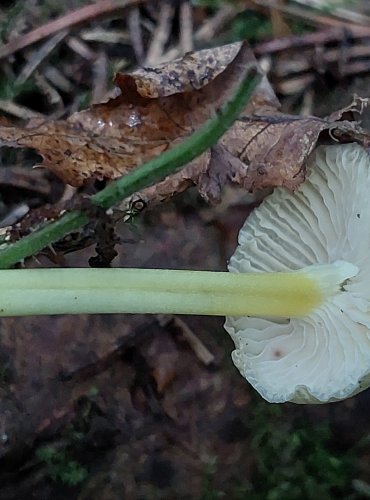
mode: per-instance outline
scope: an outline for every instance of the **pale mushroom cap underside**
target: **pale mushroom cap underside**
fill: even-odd
[[[318,403],[342,400],[370,386],[370,159],[365,149],[355,144],[322,146],[317,149],[308,170],[308,178],[295,193],[278,187],[249,217],[239,234],[239,246],[230,261],[229,270],[233,272],[256,272],[296,270],[314,264],[329,264],[341,259],[359,267],[359,273],[347,282],[343,291],[331,297],[320,307],[304,318],[279,319],[267,318],[227,318],[225,327],[233,339],[236,347],[232,355],[233,361],[242,374],[267,401],[274,402]]]

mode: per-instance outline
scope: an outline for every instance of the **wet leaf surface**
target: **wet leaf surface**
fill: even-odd
[[[141,95],[138,91],[136,81],[132,76],[120,74],[116,76],[115,82],[121,91],[119,96],[107,102],[73,114],[67,120],[51,121],[36,124],[35,120],[26,128],[0,126],[0,140],[3,145],[35,148],[43,157],[43,164],[66,182],[76,186],[80,185],[90,178],[109,179],[120,177],[149,159],[159,155],[197,129],[217,112],[218,108],[230,98],[249,64],[254,64],[250,50],[245,46],[238,57],[231,61],[222,74],[200,89],[152,99]]]
[[[8,121],[0,126],[0,145],[33,148],[43,156],[43,166],[51,170],[67,183],[78,186],[92,179],[114,179],[126,174],[149,159],[159,155],[199,128],[232,94],[242,73],[242,65],[255,64],[253,53],[244,45],[233,44],[186,55],[177,61],[154,68],[145,68],[130,74],[117,74],[114,80],[121,94],[105,103],[99,104],[72,115],[66,120],[40,122],[34,119],[25,128],[9,125]],[[305,179],[305,161],[324,132],[329,132],[331,137],[341,141],[357,141],[367,147],[370,135],[355,122],[343,121],[343,115],[352,109],[359,111],[367,102],[360,98],[350,106],[325,118],[291,116],[279,112],[279,104],[266,77],[258,87],[241,117],[214,148],[193,161],[176,174],[135,196],[128,201],[139,198],[148,203],[164,201],[196,183],[204,199],[213,202],[218,202],[225,183],[234,182],[251,192],[265,187],[284,186],[293,190]]]

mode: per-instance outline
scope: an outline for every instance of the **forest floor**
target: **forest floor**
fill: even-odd
[[[265,402],[239,374],[229,358],[234,345],[223,329],[223,318],[114,315],[7,318],[0,320],[0,499],[178,499],[211,500],[221,498],[263,500],[370,498],[370,390],[337,404],[307,407],[290,404],[274,405]],[[32,0],[25,2],[8,0],[0,6],[0,51],[8,49],[0,64],[0,114],[18,121],[43,117],[63,118],[80,109],[105,99],[112,87],[111,80],[116,71],[129,71],[138,65],[153,66],[183,53],[248,38],[269,74],[270,80],[287,113],[323,116],[351,102],[353,93],[369,97],[370,30],[357,36],[356,31],[368,14],[361,3],[356,4],[359,21],[351,33],[342,29],[340,12],[306,10],[302,3],[290,2],[300,16],[262,6],[264,2],[145,2],[139,6],[104,13],[97,9],[79,23],[48,31],[49,23],[93,3],[80,0]],[[113,266],[223,270],[236,245],[239,228],[250,211],[250,198],[238,188],[228,187],[220,205],[210,206],[192,188],[165,204],[135,214],[116,228],[121,241]],[[45,170],[30,168],[40,158],[30,150],[3,148],[0,158],[0,226],[10,225],[30,209],[52,205],[71,193],[57,177]],[[95,246],[58,252],[53,263],[45,254],[26,262],[26,266],[87,266]],[[324,45],[314,40],[303,49],[275,52],[272,44],[285,35],[294,39],[333,30],[334,22],[338,32]],[[45,33],[32,45],[21,37],[41,25]],[[298,73],[291,61],[305,63]],[[24,44],[18,49],[14,43],[21,38]],[[365,126],[370,123],[366,113],[363,118]],[[94,2],[100,7],[108,2]]]

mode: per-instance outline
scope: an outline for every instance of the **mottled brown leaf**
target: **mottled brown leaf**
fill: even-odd
[[[66,182],[78,187],[90,178],[111,179],[119,177],[153,157],[159,155],[197,129],[216,112],[219,107],[233,94],[253,56],[247,46],[243,45],[235,58],[224,71],[203,88],[157,98],[144,97],[137,91],[137,81],[132,76],[117,74],[115,82],[121,91],[121,95],[103,104],[96,105],[84,111],[75,113],[66,120],[48,121],[38,125],[32,124],[25,128],[0,125],[0,145],[35,148],[43,157],[43,164]],[[214,58],[210,58],[210,73],[213,77],[213,69]]]
[[[370,139],[369,133],[361,128],[357,122],[351,122],[343,119],[348,113],[359,112],[367,105],[367,99],[356,98],[351,105],[341,110],[334,112],[327,118],[305,117],[282,114],[279,110],[280,105],[266,77],[257,88],[242,115],[222,138],[219,144],[175,174],[156,185],[126,200],[126,205],[139,198],[148,203],[161,202],[186,189],[193,184],[197,184],[200,194],[210,202],[218,202],[224,185],[230,181],[236,183],[251,192],[267,187],[284,186],[293,190],[304,180],[306,160],[315,147],[322,133],[327,130],[331,138],[344,142],[355,141],[367,146]],[[204,68],[200,62],[208,58],[212,61],[212,49],[185,56],[185,59],[163,65],[155,70],[141,70],[133,73],[137,91],[143,95],[154,97],[158,95],[181,92],[193,87],[198,88],[205,77]],[[213,69],[215,74],[223,69],[237,51],[239,44],[234,44],[217,49],[218,64],[214,63]],[[196,72],[189,74],[189,67],[193,62]],[[171,71],[173,76],[172,81],[167,78]]]
[[[252,53],[245,44],[232,44],[188,54],[181,59],[155,68],[140,69],[130,75],[118,74],[114,80],[121,94],[107,102],[74,114],[66,120],[42,122],[33,120],[24,128],[10,126],[0,118],[0,145],[34,148],[44,157],[43,164],[68,183],[78,186],[90,179],[113,179],[121,176],[171,147],[200,127],[228,98],[238,84],[245,65],[256,64]],[[223,187],[229,180],[252,192],[265,187],[284,186],[293,190],[304,180],[306,160],[324,131],[328,132],[330,137],[340,141],[357,141],[366,147],[370,140],[369,133],[361,128],[358,123],[344,120],[349,112],[361,111],[367,100],[358,98],[349,106],[324,118],[291,116],[279,112],[279,103],[268,81],[265,77],[254,93],[242,115],[222,138],[219,144],[191,162],[179,172],[125,201],[124,208],[139,198],[148,204],[164,201],[196,183],[203,198],[211,202],[219,201]]]
[[[357,122],[340,121],[344,113],[350,111],[360,111],[364,104],[364,99],[355,99],[352,105],[323,119],[312,116],[308,117],[301,117],[283,114],[272,109],[267,115],[263,109],[261,114],[257,110],[253,115],[242,117],[225,135],[221,141],[222,146],[232,155],[240,159],[244,165],[244,169],[230,161],[229,178],[246,189],[252,192],[265,187],[284,186],[290,189],[295,189],[304,180],[306,160],[315,147],[322,132],[327,131],[330,137],[336,140],[346,142],[356,141],[368,148],[370,141],[370,134],[361,128]]]
[[[195,183],[200,193],[208,202],[215,203],[219,202],[222,190],[226,183],[233,182],[250,192],[270,187],[283,186],[295,190],[305,178],[305,162],[315,147],[322,133],[328,131],[329,138],[343,142],[357,141],[365,147],[370,145],[370,133],[361,128],[358,122],[341,121],[341,116],[349,110],[360,111],[364,103],[363,99],[354,101],[352,105],[325,118],[286,115],[269,106],[263,106],[263,96],[257,88],[254,102],[258,103],[255,113],[251,113],[252,102],[248,106],[251,114],[240,118],[221,139],[220,143],[192,162],[179,172],[167,178],[163,181],[131,197],[121,205],[127,207],[139,198],[147,204],[162,202],[175,194],[183,191]]]
[[[144,97],[153,98],[166,96],[178,93],[187,92],[202,88],[213,80],[217,76],[226,69],[226,68],[236,56],[241,46],[240,42],[210,49],[206,49],[195,52],[188,53],[183,57],[168,63],[162,64],[154,68],[141,68],[133,72],[131,75],[135,82],[136,88],[139,94]]]
[[[306,159],[315,147],[321,133],[327,130],[333,138],[343,141],[358,141],[366,147],[370,139],[368,132],[364,130],[355,122],[343,121],[343,115],[352,112],[360,112],[367,103],[366,99],[356,98],[352,104],[341,110],[333,112],[328,118],[290,116],[279,112],[280,105],[266,76],[255,91],[242,116],[211,151],[189,164],[180,172],[140,194],[141,198],[148,203],[152,201],[161,201],[185,189],[190,185],[195,183],[203,197],[212,202],[218,202],[223,187],[229,180],[252,192],[265,187],[285,186],[293,190],[304,180]],[[137,91],[142,95],[153,97],[186,91],[188,89],[201,87],[203,81],[207,81],[207,71],[212,69],[214,77],[228,65],[237,52],[239,44],[232,44],[215,49],[206,49],[154,69],[139,70],[133,73]],[[205,61],[210,65],[206,68]]]

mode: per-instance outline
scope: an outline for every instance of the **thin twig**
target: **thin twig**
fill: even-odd
[[[90,62],[94,62],[98,56],[96,52],[93,50],[84,42],[78,37],[74,36],[70,36],[66,41],[67,46],[73,51],[80,57]]]
[[[194,34],[193,39],[197,42],[201,42],[213,40],[224,26],[230,22],[236,15],[245,8],[240,5],[235,5],[230,3],[220,8],[215,15],[205,22]],[[164,62],[174,60],[183,54],[181,45],[171,48],[164,53],[158,62]]]
[[[54,66],[47,66],[43,72],[46,79],[51,82],[54,86],[63,92],[68,93],[72,91],[73,85],[63,73],[58,69]]]
[[[106,96],[107,92],[107,84],[108,64],[107,57],[105,52],[101,51],[98,56],[93,65],[93,87],[91,100],[91,104],[101,103]]]
[[[46,41],[39,49],[34,51],[28,58],[27,62],[20,73],[15,82],[16,85],[20,85],[24,83],[44,60],[64,39],[68,34],[69,31],[66,29],[59,32],[55,35]]]
[[[193,25],[192,6],[189,1],[186,1],[181,4],[180,11],[180,42],[181,50],[184,54],[193,50]]]
[[[353,9],[345,9],[345,2],[336,2],[339,4],[337,5],[333,2],[331,6],[330,13],[330,17],[335,17],[340,19],[344,19],[347,24],[348,21],[352,22],[365,25],[369,25],[370,17],[362,13],[357,12]],[[301,4],[305,8],[310,7],[308,8],[319,10],[323,6],[321,1],[295,0],[296,3]],[[351,8],[351,2],[347,2]]]
[[[189,345],[197,357],[205,366],[209,366],[213,364],[215,360],[215,357],[204,344],[199,338],[191,329],[184,320],[177,316],[173,315],[158,315],[159,322],[162,327],[173,326],[180,331],[182,335]]]
[[[341,28],[337,29],[327,30],[296,36],[290,36],[265,42],[257,45],[254,49],[256,55],[259,56],[281,52],[289,49],[298,48],[300,49],[317,45],[324,45],[331,42],[337,42],[343,40],[343,38],[349,37],[353,39],[366,38],[370,38],[370,28],[359,26],[349,26],[344,29]]]
[[[198,42],[209,40],[213,40],[224,26],[228,24],[238,13],[244,10],[244,6],[236,5],[232,3],[227,4],[219,9],[214,16],[210,18],[207,22],[200,27],[195,34],[194,38]]]
[[[47,81],[43,74],[36,72],[34,76],[34,80],[38,88],[39,88],[43,95],[45,95],[49,104],[55,108],[57,108],[53,114],[55,117],[55,112],[58,114],[63,112],[64,107],[62,98],[58,91],[52,85],[52,84]]]
[[[130,36],[130,38],[137,62],[140,66],[144,63],[145,55],[140,18],[140,11],[137,7],[130,10],[128,18],[128,25]]]
[[[131,40],[129,34],[125,31],[116,30],[110,29],[109,30],[96,27],[98,28],[91,29],[85,29],[80,31],[79,35],[81,39],[87,42],[95,42],[111,44],[120,44],[118,43],[129,44]],[[131,11],[128,19],[128,23],[130,23]],[[134,12],[137,9],[133,9]]]
[[[170,35],[171,27],[174,14],[174,7],[170,3],[164,2],[161,6],[159,14],[158,24],[153,34],[153,37],[147,53],[145,65],[149,66],[153,66],[157,65],[163,55],[164,49]]]
[[[370,45],[355,45],[351,47],[346,47],[342,50],[338,48],[316,51],[313,48],[296,51],[288,60],[284,58],[280,60],[274,61],[273,68],[273,72],[276,77],[280,79],[299,74],[315,69],[324,71],[327,66],[333,67],[334,62],[339,68],[339,74],[346,70],[347,66],[355,62],[368,62],[370,58]]]
[[[65,15],[29,32],[14,39],[0,48],[0,58],[6,57],[59,31],[77,26],[82,23],[87,22],[98,17],[109,15],[115,12],[131,6],[137,6],[147,0],[103,0],[93,4],[83,7],[80,9],[70,12]]]
[[[282,12],[296,18],[303,19],[307,23],[309,23],[315,26],[346,29],[348,27],[362,27],[356,23],[352,23],[343,20],[337,19],[331,16],[326,16],[322,14],[315,13],[314,11],[297,6],[291,5],[277,5],[274,1],[268,0],[254,0],[254,3],[269,8],[274,8],[278,9]]]
[[[5,100],[0,100],[0,110],[13,116],[19,118],[26,120],[37,118],[41,118],[45,116],[38,112],[19,104],[17,104],[11,101]]]

